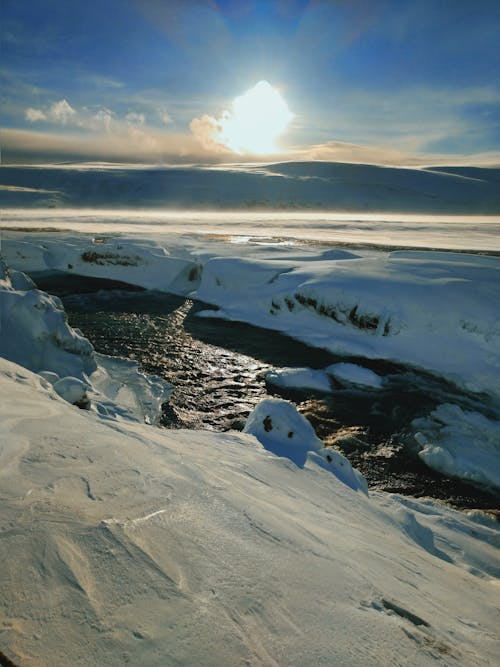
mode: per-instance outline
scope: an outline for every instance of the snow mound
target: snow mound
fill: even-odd
[[[340,453],[332,449],[325,449],[323,443],[316,435],[312,426],[307,419],[300,414],[292,404],[285,400],[274,398],[269,398],[261,401],[254,409],[247,419],[243,432],[254,435],[267,450],[278,456],[288,458],[301,468],[308,464],[313,463],[331,472],[342,482],[354,490],[361,490],[367,494],[367,484],[365,479],[359,472],[354,470],[347,459]]]
[[[446,475],[460,478],[495,489],[500,489],[500,421],[489,419],[484,415],[477,412],[467,411],[454,404],[442,404],[427,417],[414,420],[411,425],[416,431],[414,437],[421,448],[419,456],[427,465]]]
[[[325,448],[315,452],[308,452],[308,462],[314,463],[322,468],[331,472],[344,484],[355,491],[360,491],[368,496],[368,485],[364,476],[357,470],[353,468],[347,458],[337,451],[331,448]]]
[[[4,357],[33,371],[49,370],[56,373],[61,377],[70,375],[83,379],[84,374],[90,374],[97,368],[91,343],[68,325],[66,315],[60,300],[36,289],[31,289],[30,279],[23,280],[17,272],[15,276],[15,282],[18,286],[22,281],[27,290],[15,289],[8,272],[4,266],[3,278],[0,282],[0,317],[2,325],[0,331],[0,349]]]
[[[382,387],[382,378],[371,370],[352,363],[337,363],[329,366],[325,369],[326,373],[343,383],[364,387],[368,387],[374,389],[378,389]]]
[[[90,385],[77,378],[71,377],[66,377],[54,382],[53,387],[54,391],[66,401],[79,407],[90,407],[90,402],[86,392],[90,389]]]
[[[171,393],[172,387],[159,377],[147,376],[140,372],[136,362],[96,354],[90,342],[78,331],[69,326],[63,306],[59,298],[37,290],[29,278],[20,272],[11,270],[2,262],[0,266],[0,352],[3,357],[41,375],[52,387],[59,396],[70,403],[97,411],[104,416],[137,420],[155,423],[161,413],[161,406]]]
[[[275,398],[269,398],[261,401],[247,418],[243,432],[253,434],[265,448],[277,455],[288,458],[300,467],[304,466],[309,451],[316,451],[323,447],[323,443],[316,435],[312,426],[305,417],[299,414],[295,407],[287,401]]]
[[[327,374],[320,370],[316,370],[309,368],[284,368],[280,369],[275,369],[266,373],[265,378],[268,383],[281,388],[288,389],[311,390],[319,392],[327,393],[331,392],[331,384]]]

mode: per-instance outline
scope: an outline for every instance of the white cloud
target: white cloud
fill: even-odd
[[[206,114],[199,118],[193,119],[190,124],[190,130],[203,149],[216,152],[232,153],[222,142],[220,138],[222,131],[222,127],[215,117]]]
[[[75,117],[76,112],[65,99],[59,101],[52,104],[50,108],[48,113],[48,117],[55,122],[59,122],[65,125],[74,115]]]
[[[112,129],[113,112],[109,109],[103,108],[98,111],[93,115],[91,119],[97,128],[103,127],[107,133],[110,133]]]
[[[27,108],[25,111],[25,119],[31,122],[36,122],[42,120],[47,120],[46,114],[42,110],[33,108]]]
[[[130,112],[126,114],[125,118],[128,123],[132,125],[138,125],[142,126],[145,122],[145,118],[144,114],[140,113]]]
[[[158,109],[158,114],[160,118],[165,125],[169,124],[172,122],[172,118],[169,113],[165,110],[160,109],[159,111]]]
[[[55,159],[93,160],[183,164],[200,163],[228,163],[236,156],[219,145],[214,148],[200,146],[199,142],[192,133],[177,134],[170,132],[149,131],[125,125],[115,125],[113,133],[97,132],[91,135],[78,133],[45,133],[28,130],[2,129],[2,135],[4,155],[10,162],[42,162]],[[442,165],[464,165],[487,166],[500,165],[500,152],[455,155],[406,153],[386,146],[372,146],[352,144],[345,142],[329,142],[284,154],[268,155],[265,162],[276,162],[284,160],[325,160],[399,166]],[[239,164],[256,161],[254,155],[236,157]]]

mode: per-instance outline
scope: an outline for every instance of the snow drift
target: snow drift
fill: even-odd
[[[154,423],[159,418],[162,403],[166,401],[172,388],[159,377],[147,376],[140,372],[136,362],[96,354],[90,342],[69,325],[60,299],[36,289],[32,281],[22,273],[10,270],[4,262],[0,260],[0,352],[3,357],[40,374],[46,383],[53,386],[54,391],[63,399],[82,408],[96,410],[104,416],[121,416],[128,419],[139,419]]]
[[[264,450],[253,435],[163,430],[130,421],[103,420],[97,413],[79,410],[58,399],[37,374],[0,359],[0,477],[2,500],[0,519],[0,567],[2,650],[25,667],[143,664],[158,667],[170,664],[236,665],[342,665],[346,667],[397,664],[403,667],[465,664],[476,667],[493,664],[498,654],[496,614],[499,528],[483,515],[479,521],[434,503],[381,494],[356,493],[312,456],[303,469]]]

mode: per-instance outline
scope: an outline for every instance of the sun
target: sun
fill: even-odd
[[[226,113],[220,121],[220,134],[222,142],[233,151],[240,153],[267,154],[279,151],[276,142],[278,138],[286,129],[293,115],[290,111],[286,102],[278,90],[273,87],[268,81],[263,80],[234,100],[231,111]]]

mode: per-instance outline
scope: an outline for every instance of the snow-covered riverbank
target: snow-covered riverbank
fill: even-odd
[[[492,665],[498,652],[498,524],[485,513],[461,514],[438,503],[374,492],[367,495],[363,479],[338,452],[324,449],[308,424],[286,402],[263,402],[249,418],[244,433],[165,430],[144,423],[142,396],[159,385],[137,372],[136,366],[96,356],[86,341],[66,324],[58,300],[34,289],[27,278],[5,268],[0,296],[2,357],[0,361],[0,476],[1,648],[21,665],[145,664],[264,665],[457,665]],[[498,423],[491,416],[497,406],[498,333],[495,328],[497,259],[477,256],[434,253],[361,253],[294,246],[238,245],[175,237],[152,240],[9,232],[3,236],[2,251],[10,266],[32,272],[52,270],[106,277],[204,299],[219,307],[218,316],[243,319],[288,332],[309,342],[368,358],[393,358],[443,374],[469,390],[482,390],[490,416],[461,413],[448,406],[418,425],[423,455],[431,465],[451,465],[451,473],[495,486],[499,460]],[[340,365],[325,370],[342,382],[384,382],[358,365]],[[72,377],[85,384],[89,411],[74,406]]]
[[[438,374],[467,391],[484,395],[485,415],[447,405],[428,418],[408,427],[413,429],[423,462],[442,472],[493,487],[500,487],[498,475],[500,455],[500,384],[500,325],[497,305],[500,301],[500,260],[495,257],[462,253],[413,251],[353,251],[315,247],[210,241],[204,237],[157,236],[154,240],[137,237],[4,232],[2,250],[11,267],[33,273],[56,270],[78,275],[112,278],[136,285],[190,296],[219,307],[219,311],[206,311],[206,316],[240,320],[285,333],[311,345],[350,357],[391,360]]]

